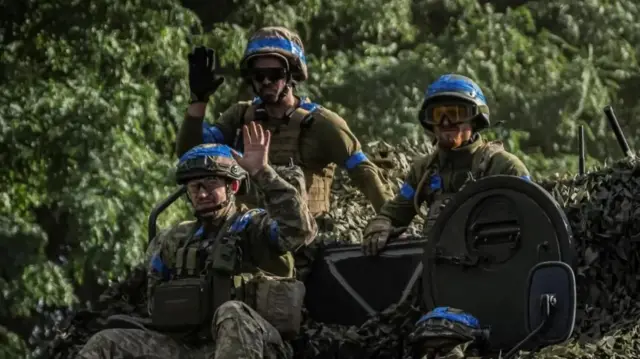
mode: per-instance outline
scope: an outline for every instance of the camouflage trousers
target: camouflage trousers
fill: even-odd
[[[256,312],[244,303],[237,301],[228,301],[220,306],[213,316],[212,328],[213,342],[199,347],[193,347],[179,341],[168,335],[148,330],[138,329],[107,329],[99,332],[90,338],[76,357],[82,359],[195,359],[288,359],[293,357],[291,346],[283,341],[277,330]]]

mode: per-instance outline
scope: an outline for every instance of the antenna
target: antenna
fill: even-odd
[[[584,125],[580,125],[579,128],[578,140],[579,152],[579,164],[578,162],[579,170],[579,175],[584,175],[585,173],[585,150],[584,129]]]
[[[634,154],[632,153],[627,141],[623,133],[616,116],[613,110],[612,106],[608,105],[603,110],[616,137],[618,144],[619,144],[624,155],[628,158],[634,157]]]

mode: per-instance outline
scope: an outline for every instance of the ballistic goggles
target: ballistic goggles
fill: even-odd
[[[478,109],[476,105],[467,103],[435,103],[437,104],[428,105],[425,109],[426,123],[433,126],[439,126],[443,123],[450,126],[470,122],[478,113]]]

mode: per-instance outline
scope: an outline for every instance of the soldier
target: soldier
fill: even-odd
[[[147,329],[106,329],[93,336],[79,353],[79,357],[88,359],[133,357],[182,358],[196,357],[217,358],[286,358],[292,356],[291,347],[283,342],[282,320],[265,320],[264,309],[276,302],[274,313],[291,313],[292,317],[300,316],[305,286],[293,279],[293,260],[290,252],[312,238],[317,230],[315,222],[302,198],[294,187],[279,177],[266,160],[271,136],[258,124],[243,125],[244,156],[224,145],[206,144],[195,147],[181,157],[177,169],[177,183],[186,184],[188,196],[194,208],[197,220],[182,223],[156,236],[148,272],[148,299],[152,331]],[[239,208],[235,205],[235,193],[248,172],[255,184],[264,193],[266,210]],[[267,273],[278,280],[264,281],[262,273]],[[271,294],[278,295],[277,300],[269,299]],[[261,298],[270,303],[261,303]]]
[[[497,174],[519,176],[529,180],[529,172],[520,159],[505,150],[501,142],[486,142],[478,132],[489,127],[489,109],[483,93],[477,84],[467,77],[453,74],[442,76],[428,87],[425,99],[419,113],[419,120],[422,126],[437,139],[437,150],[433,153],[417,160],[412,166],[401,189],[395,198],[385,203],[376,217],[370,221],[364,231],[362,247],[365,254],[374,255],[385,246],[393,227],[407,227],[419,211],[420,205],[426,201],[429,207],[423,233],[427,234],[447,200],[454,194],[469,180]]]
[[[336,165],[346,169],[353,182],[367,197],[376,212],[392,195],[378,169],[361,150],[361,145],[345,121],[338,114],[295,94],[296,83],[304,81],[308,78],[307,66],[302,43],[298,35],[282,27],[268,27],[258,30],[250,39],[240,65],[242,78],[251,86],[256,97],[253,101],[240,101],[225,111],[212,126],[203,121],[208,100],[222,83],[224,78],[216,76],[216,62],[213,50],[198,47],[189,55],[191,102],[177,138],[176,151],[179,156],[191,148],[201,143],[223,143],[242,151],[242,142],[238,132],[242,125],[256,120],[273,132],[273,143],[269,155],[271,163],[275,165],[284,165],[292,162],[303,169],[307,191],[307,198],[309,209],[316,219],[319,227],[323,231],[329,229],[330,219],[326,215],[330,208],[330,193]],[[315,246],[308,242],[305,247],[294,253],[298,277],[304,279],[315,256]],[[239,201],[250,206],[259,206],[260,200],[256,192],[241,197]]]
[[[359,142],[345,121],[337,114],[294,93],[296,83],[304,81],[308,78],[307,66],[302,43],[298,35],[282,27],[266,27],[257,31],[250,39],[240,65],[242,77],[252,88],[256,96],[253,101],[241,101],[228,108],[212,126],[203,121],[208,100],[224,80],[216,75],[215,56],[213,50],[198,47],[189,55],[191,102],[178,135],[176,150],[179,156],[191,148],[201,143],[223,143],[241,150],[242,144],[238,131],[242,125],[254,121],[260,122],[273,133],[273,143],[268,157],[273,165],[285,165],[291,161],[303,168],[306,180],[309,210],[317,217],[329,211],[331,186],[336,165],[346,169],[351,178],[378,211],[381,205],[392,196],[380,175],[379,170],[363,153]],[[256,205],[258,201],[246,199]]]

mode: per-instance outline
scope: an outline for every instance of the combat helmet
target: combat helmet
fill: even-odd
[[[190,180],[212,176],[218,176],[227,178],[233,180],[243,180],[247,174],[245,170],[240,167],[234,158],[231,152],[231,148],[225,145],[214,143],[209,144],[202,144],[191,149],[182,156],[179,160],[176,171],[176,182],[181,186]]]
[[[250,74],[249,72],[250,60],[258,56],[266,55],[270,55],[279,57],[285,61],[292,79],[298,82],[305,81],[308,77],[306,58],[304,52],[304,47],[300,38],[296,33],[283,27],[264,27],[255,32],[249,40],[243,57],[240,63],[241,74],[243,78],[247,79]]]
[[[479,131],[490,127],[490,113],[485,96],[480,88],[474,81],[467,77],[456,74],[447,74],[440,77],[429,86],[425,94],[425,98],[418,116],[420,124],[428,131],[433,133],[433,127],[435,123],[429,110],[433,105],[445,102],[463,102],[469,104],[469,112],[471,116],[471,121],[474,131]]]

